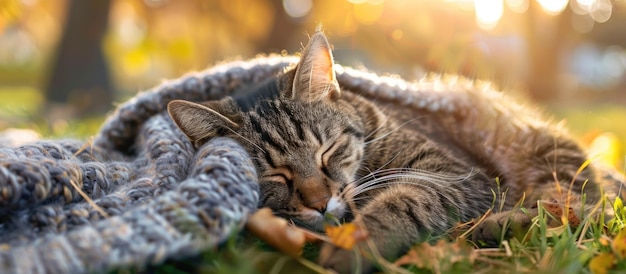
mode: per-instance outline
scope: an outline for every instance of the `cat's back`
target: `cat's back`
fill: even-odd
[[[458,77],[447,79],[443,77],[426,79],[410,83],[405,82],[395,83],[396,79],[386,79],[382,77],[375,89],[359,84],[344,83],[345,89],[354,96],[367,102],[381,111],[397,131],[411,134],[435,143],[454,154],[488,170],[491,175],[497,176],[522,189],[527,189],[554,179],[544,176],[552,173],[543,171],[557,169],[564,181],[570,182],[575,172],[588,160],[585,151],[560,123],[556,123],[551,119],[546,117],[536,106],[497,90],[488,84],[471,81]],[[585,178],[592,181],[596,179],[592,171],[587,169],[576,180]]]
[[[390,118],[389,122],[395,122],[403,130],[409,130],[443,143],[449,142],[478,151],[483,151],[489,147],[496,147],[522,141],[529,138],[542,135],[571,137],[563,126],[546,117],[539,107],[528,102],[519,96],[512,96],[496,89],[490,83],[470,80],[456,75],[430,76],[415,82],[407,82],[401,79],[381,77],[382,81],[376,89],[344,83],[344,92],[357,108],[360,105],[373,106]]]

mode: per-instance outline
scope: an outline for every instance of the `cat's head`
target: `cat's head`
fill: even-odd
[[[364,126],[352,105],[342,98],[333,67],[332,53],[325,37],[321,32],[316,32],[311,38],[304,50],[300,61],[293,69],[286,72],[256,91],[258,95],[241,99],[231,98],[199,104],[183,101],[173,101],[168,106],[169,113],[177,125],[197,147],[201,145],[214,136],[228,136],[236,139],[247,148],[259,172],[262,206],[268,206],[276,213],[313,229],[321,229],[326,212],[342,219],[348,210],[344,191],[347,185],[354,180],[364,152]]]

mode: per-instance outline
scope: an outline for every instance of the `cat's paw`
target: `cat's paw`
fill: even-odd
[[[374,269],[374,264],[363,256],[360,253],[357,248],[349,250],[341,248],[329,243],[325,243],[320,251],[319,264],[325,268],[336,271],[338,273],[371,273]]]
[[[521,240],[532,225],[532,219],[537,215],[536,210],[527,211],[517,210],[501,212],[489,216],[476,226],[472,234],[472,240],[480,247],[498,247],[502,240],[516,238]]]

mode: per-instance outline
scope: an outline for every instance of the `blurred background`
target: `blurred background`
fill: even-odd
[[[616,165],[623,161],[621,146],[626,138],[626,0],[243,0],[0,0],[0,130],[13,127],[30,128],[45,137],[86,137],[95,134],[106,113],[137,92],[157,85],[162,79],[175,78],[191,70],[201,70],[220,61],[254,57],[260,53],[292,54],[299,51],[317,25],[321,24],[334,47],[335,59],[343,65],[364,66],[374,71],[396,73],[408,79],[416,79],[429,72],[461,74],[471,78],[493,81],[497,87],[523,94],[543,106],[558,119],[563,119],[582,140],[593,146],[608,146]]]

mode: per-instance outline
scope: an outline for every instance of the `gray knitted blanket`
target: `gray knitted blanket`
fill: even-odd
[[[167,103],[174,99],[201,101],[221,98],[246,85],[262,81],[298,61],[293,57],[261,57],[253,60],[226,63],[164,83],[135,97],[117,108],[104,124],[93,142],[70,140],[41,141],[18,147],[0,147],[0,273],[75,273],[98,272],[127,267],[140,268],[162,262],[166,259],[191,255],[218,244],[241,228],[248,214],[256,210],[259,196],[255,170],[243,148],[231,139],[215,138],[196,150],[171,121],[165,111]],[[379,76],[365,72],[337,66],[337,77],[341,86],[363,94],[390,101],[402,106],[457,115],[471,115],[466,111],[496,112],[498,119],[510,119],[519,113],[514,109],[501,110],[496,106],[501,94],[494,92],[484,92],[479,96],[448,80],[448,87],[432,82],[407,82],[401,79]],[[477,100],[492,101],[493,108],[473,108]]]
[[[285,66],[297,61],[292,58],[263,58],[246,62],[232,62],[170,81],[138,95],[121,106],[107,119],[93,142],[70,140],[41,141],[17,147],[0,147],[0,273],[72,273],[101,272],[122,267],[140,268],[149,264],[157,264],[168,258],[187,256],[218,244],[241,228],[248,214],[255,211],[258,201],[257,172],[242,147],[228,138],[215,138],[196,151],[165,113],[167,103],[174,99],[201,101],[220,98],[247,84],[261,81],[283,70]],[[87,195],[96,206],[85,200],[82,195]]]

